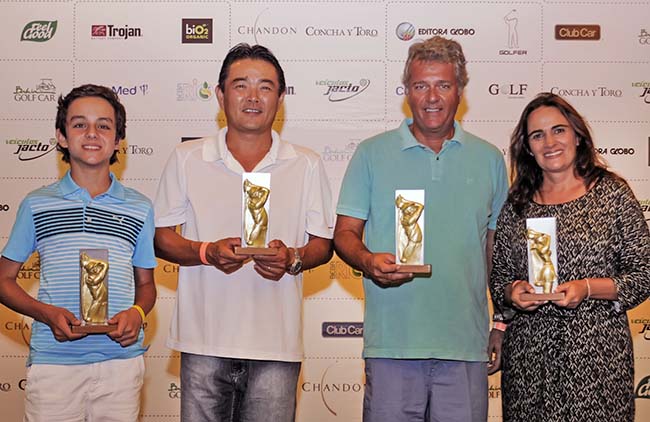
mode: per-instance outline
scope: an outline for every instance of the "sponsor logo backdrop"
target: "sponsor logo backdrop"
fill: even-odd
[[[650,0],[628,3],[601,1],[589,3],[561,1],[506,2],[492,1],[257,1],[153,1],[106,1],[24,2],[0,1],[2,48],[0,90],[0,246],[6,242],[20,201],[28,191],[56,180],[66,170],[54,149],[54,119],[57,96],[80,84],[90,82],[105,84],[120,94],[128,113],[128,135],[119,152],[119,162],[113,169],[123,182],[153,198],[162,168],[173,147],[183,140],[212,134],[225,123],[214,94],[221,61],[230,47],[239,42],[260,43],[272,48],[285,68],[289,92],[274,126],[286,140],[312,148],[322,156],[336,197],[351,154],[362,139],[398,125],[409,112],[405,104],[401,73],[409,44],[436,34],[455,38],[464,45],[471,77],[458,115],[467,129],[489,140],[507,154],[508,137],[525,103],[542,89],[566,96],[590,121],[600,153],[614,169],[627,178],[650,219]],[[335,257],[330,263],[304,273],[304,336],[306,357],[298,387],[298,422],[360,421],[363,386],[362,338],[363,298],[361,275]],[[176,288],[178,267],[162,260],[155,272],[159,295],[156,308],[146,320],[146,342],[150,345],[142,406],[143,420],[165,422],[179,419],[179,354],[164,347]],[[22,421],[25,366],[32,321],[0,306],[0,404],[5,422]],[[635,391],[638,421],[650,419],[650,301],[629,314],[636,361]],[[40,262],[35,255],[25,265],[18,282],[33,295],[37,294]],[[493,375],[489,383],[490,421],[501,421],[500,374]]]

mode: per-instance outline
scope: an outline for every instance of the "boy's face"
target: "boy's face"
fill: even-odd
[[[65,123],[67,137],[57,130],[57,141],[61,147],[67,148],[70,154],[70,164],[91,167],[110,165],[110,159],[120,142],[116,138],[116,121],[114,109],[108,101],[99,97],[83,97],[75,100],[69,105]]]

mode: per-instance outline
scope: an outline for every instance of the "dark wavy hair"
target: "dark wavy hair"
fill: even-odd
[[[574,167],[575,174],[583,179],[587,187],[606,174],[611,174],[608,170],[595,149],[589,126],[581,115],[565,100],[559,96],[548,92],[539,93],[525,108],[511,136],[510,149],[511,186],[508,198],[512,203],[517,214],[521,214],[534,195],[541,187],[543,180],[543,173],[532,154],[528,140],[528,121],[530,114],[541,107],[553,107],[560,111],[567,120],[576,134],[578,142]]]
[[[286,85],[284,72],[278,60],[269,49],[261,45],[255,45],[251,46],[246,43],[240,43],[230,49],[223,61],[219,76],[218,88],[224,93],[223,88],[227,79],[231,65],[236,61],[244,59],[263,60],[273,65],[276,70],[279,86],[279,95],[285,92]]]
[[[90,84],[86,84],[72,89],[64,98],[61,94],[58,99],[58,104],[55,128],[59,130],[63,136],[67,138],[66,127],[67,115],[70,104],[77,99],[87,97],[98,97],[103,99],[110,103],[115,113],[116,135],[115,142],[124,139],[126,135],[126,112],[117,95],[110,88],[103,86]],[[61,147],[57,142],[56,149],[62,153],[61,159],[65,162],[70,162],[70,154],[68,148]],[[110,159],[110,164],[117,162],[117,151],[114,152]]]

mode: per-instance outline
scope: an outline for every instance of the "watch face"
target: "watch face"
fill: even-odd
[[[294,261],[290,267],[287,272],[292,275],[296,275],[300,273],[302,269],[303,264],[301,259],[297,253]]]

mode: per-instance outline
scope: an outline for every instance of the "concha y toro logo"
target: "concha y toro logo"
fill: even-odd
[[[26,24],[21,33],[21,37],[20,41],[37,42],[45,42],[50,40],[55,35],[59,21],[47,21],[43,20],[41,21],[32,21]]]

